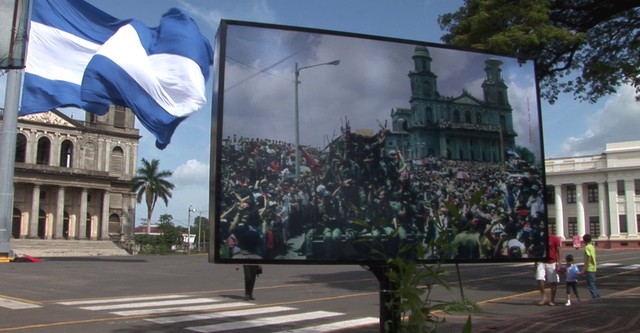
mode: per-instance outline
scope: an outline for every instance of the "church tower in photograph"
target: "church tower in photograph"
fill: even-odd
[[[485,69],[486,77],[482,84],[484,96],[480,99],[464,89],[459,96],[442,96],[438,89],[438,76],[432,72],[432,60],[428,47],[416,46],[413,57],[414,69],[408,73],[411,85],[410,108],[394,108],[391,113],[393,129],[387,143],[387,150],[399,149],[407,159],[420,160],[429,157],[439,157],[452,160],[459,160],[497,162],[504,160],[507,152],[514,149],[516,133],[513,124],[512,109],[508,101],[507,86],[502,77],[500,60],[490,58],[485,61]]]

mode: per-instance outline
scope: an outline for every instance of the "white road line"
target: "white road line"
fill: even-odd
[[[67,305],[88,305],[95,304],[116,303],[120,303],[134,301],[141,301],[154,300],[169,299],[184,298],[189,296],[187,295],[166,295],[162,296],[152,296],[136,297],[116,298],[89,300],[74,301],[58,302],[58,304]]]
[[[41,306],[36,304],[25,302],[15,300],[11,299],[5,298],[0,297],[0,307],[2,307],[15,310],[20,309],[40,308]]]
[[[631,265],[620,267],[618,267],[622,269],[631,270],[640,269],[640,264],[635,264]]]
[[[376,324],[380,322],[379,318],[369,317],[365,317],[367,318],[362,318],[344,321],[330,323],[321,325],[302,328],[293,329],[277,332],[280,333],[321,333],[332,332],[340,329],[351,328],[367,325]]]
[[[342,315],[342,313],[320,311],[311,312],[298,314],[263,318],[251,320],[231,322],[187,328],[189,330],[205,333],[225,331],[230,330],[251,328],[285,323],[289,323],[330,317]]]
[[[204,320],[220,318],[236,317],[241,316],[261,314],[297,310],[294,308],[279,306],[275,306],[271,307],[257,308],[252,309],[236,310],[213,313],[200,314],[179,316],[158,318],[144,319],[148,321],[160,324],[171,324],[190,321]]]
[[[147,307],[156,307],[178,305],[205,303],[219,302],[219,299],[207,298],[195,298],[193,299],[187,299],[167,300],[151,302],[130,303],[122,304],[101,305],[84,307],[80,307],[81,309],[93,311],[105,310],[122,309],[127,309]]]
[[[194,306],[174,307],[165,308],[145,309],[136,310],[122,311],[111,312],[111,314],[122,316],[145,315],[154,314],[158,314],[176,312],[197,311],[214,310],[239,307],[244,306],[253,305],[252,303],[238,302],[232,302],[234,303],[212,304],[198,305]]]
[[[609,267],[622,266],[622,264],[618,263],[601,263],[603,264],[599,264],[599,266],[604,267]]]

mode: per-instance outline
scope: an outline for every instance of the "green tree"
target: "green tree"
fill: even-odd
[[[553,104],[560,93],[572,93],[575,99],[592,102],[616,91],[621,84],[630,84],[636,88],[636,97],[640,102],[640,58],[637,53],[640,48],[640,0],[465,0],[465,4],[455,12],[439,16],[440,27],[447,32],[442,38],[445,43],[456,46],[475,48],[537,61],[536,75],[540,83],[542,97]]]
[[[168,200],[172,195],[171,191],[176,186],[165,178],[172,176],[172,172],[167,170],[159,171],[159,161],[154,159],[150,162],[143,158],[141,161],[142,165],[137,170],[137,176],[132,179],[132,191],[136,192],[136,199],[138,203],[141,203],[144,196],[147,207],[147,233],[150,233],[150,223],[155,206],[158,198],[162,199],[167,206]]]
[[[536,158],[535,153],[532,152],[532,151],[525,147],[521,146],[516,146],[514,150],[519,155],[521,159],[532,165],[538,165],[539,167],[539,163],[536,162]]]
[[[159,245],[168,249],[175,245],[179,245],[182,244],[182,232],[181,228],[174,225],[173,222],[173,216],[169,214],[162,214],[159,219],[158,229],[161,234],[161,238],[159,241]]]

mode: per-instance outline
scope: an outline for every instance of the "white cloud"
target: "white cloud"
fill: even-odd
[[[577,156],[598,154],[604,151],[606,143],[640,140],[640,103],[635,100],[635,92],[633,87],[625,85],[621,87],[616,94],[608,98],[603,107],[599,109],[593,114],[588,116],[586,120],[587,128],[583,135],[569,137],[562,143],[561,154],[564,156]],[[578,117],[581,115],[573,115]]]
[[[209,165],[194,159],[191,159],[180,165],[176,169],[173,173],[172,178],[172,182],[178,187],[184,186],[208,184],[209,174]]]

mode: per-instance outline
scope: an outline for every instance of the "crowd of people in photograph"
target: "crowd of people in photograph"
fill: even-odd
[[[385,145],[387,130],[383,129],[372,135],[355,134],[346,126],[339,137],[323,149],[306,147],[301,148],[301,158],[296,169],[294,146],[289,143],[265,139],[228,137],[221,144],[219,237],[223,241],[222,254],[230,258],[257,255],[264,259],[362,260],[396,256],[407,245],[422,241],[428,251],[423,259],[453,259],[457,260],[504,259],[544,256],[545,247],[544,200],[543,185],[538,168],[518,158],[496,163],[454,160],[432,157],[411,161],[404,159],[402,151],[388,149]],[[444,242],[433,241],[444,238]]]

